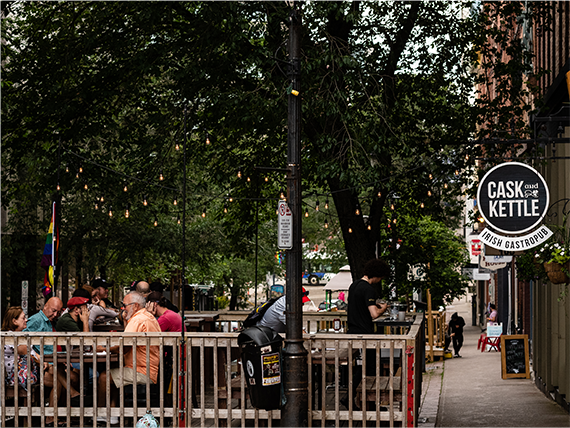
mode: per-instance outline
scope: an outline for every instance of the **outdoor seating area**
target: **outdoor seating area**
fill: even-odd
[[[186,333],[184,347],[179,333],[126,333],[122,332],[66,333],[0,332],[0,355],[4,345],[38,347],[40,364],[51,363],[55,372],[70,380],[70,372],[65,369],[75,362],[79,365],[79,398],[73,400],[66,389],[55,400],[59,405],[51,408],[47,403],[51,389],[38,386],[44,384],[44,372],[40,370],[40,381],[26,390],[16,383],[17,394],[4,384],[0,387],[2,406],[0,421],[1,426],[46,426],[46,418],[53,418],[67,427],[96,426],[104,420],[107,426],[134,426],[134,421],[150,410],[162,426],[179,426],[179,411],[183,405],[186,417],[185,426],[247,426],[273,425],[281,418],[281,410],[258,410],[251,406],[245,377],[242,371],[238,341],[239,332],[224,331],[241,320],[226,313],[216,315],[192,313],[190,322],[197,323],[195,331]],[[409,314],[410,325],[404,334],[353,335],[330,332],[319,332],[304,335],[308,369],[309,426],[340,425],[342,420],[351,424],[365,421],[378,427],[381,422],[391,426],[416,426],[421,390],[421,361],[423,357],[423,314]],[[120,385],[118,405],[113,408],[110,396],[109,372],[116,369],[122,374],[125,369],[124,355],[132,345],[148,350],[157,346],[160,357],[158,379],[156,385],[149,381],[136,387]],[[58,352],[54,355],[43,353],[43,346],[64,346],[68,352]],[[329,315],[330,320],[304,318],[304,324],[331,320],[339,314],[314,314],[320,317]],[[107,384],[89,380],[89,368],[94,377],[106,375]],[[187,369],[185,379],[177,376],[183,363]],[[170,361],[166,361],[165,352],[168,347],[178,351],[171,353]],[[201,324],[195,319],[209,319],[208,325]],[[105,352],[92,352],[97,346],[103,347]],[[109,353],[111,347],[118,347],[118,354]],[[349,404],[346,408],[341,402],[345,396]],[[371,377],[370,367],[374,367],[376,375]]]

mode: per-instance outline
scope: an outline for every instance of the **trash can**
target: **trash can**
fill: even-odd
[[[276,332],[267,326],[253,326],[243,331],[238,337],[241,352],[242,368],[246,378],[246,382],[252,406],[259,409],[272,410],[281,408],[282,394],[282,368],[281,359],[282,337]]]

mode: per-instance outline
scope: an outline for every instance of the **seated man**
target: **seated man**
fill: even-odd
[[[136,353],[137,365],[135,369],[133,362],[133,349],[129,346],[124,346],[124,375],[121,379],[121,368],[115,368],[110,371],[111,379],[110,388],[111,386],[110,404],[113,408],[117,406],[120,385],[139,384],[146,384],[148,379],[152,383],[156,383],[158,378],[159,346],[149,346],[149,357],[150,365],[148,369],[149,376],[147,376],[146,351],[146,346],[136,346]],[[124,332],[161,332],[160,326],[156,319],[145,308],[146,302],[145,297],[135,291],[131,291],[125,297],[121,306],[123,318],[126,324]],[[105,371],[99,375],[98,388],[98,404],[101,408],[106,406],[106,385],[107,377]],[[110,417],[110,424],[118,424],[118,417]],[[110,348],[111,353],[119,353],[119,346]],[[97,421],[107,421],[105,417],[98,417]]]

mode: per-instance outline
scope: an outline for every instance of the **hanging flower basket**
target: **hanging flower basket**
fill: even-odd
[[[566,272],[570,272],[570,262],[568,262],[563,265],[559,263],[553,261],[549,263],[544,263],[544,267],[549,279],[551,283],[556,284],[561,284],[570,282],[570,278]]]

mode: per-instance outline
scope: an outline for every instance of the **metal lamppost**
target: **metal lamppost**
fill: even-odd
[[[293,218],[293,244],[291,249],[287,250],[286,283],[287,290],[286,297],[286,337],[283,352],[284,378],[284,390],[287,401],[281,413],[282,426],[307,426],[308,416],[308,388],[307,353],[302,336],[302,293],[301,274],[302,252],[301,238],[302,208],[300,155],[301,141],[301,100],[299,96],[301,63],[300,62],[300,49],[302,22],[299,10],[294,6],[290,19],[289,65],[288,76],[291,81],[291,90],[289,94],[288,121],[288,199]]]

